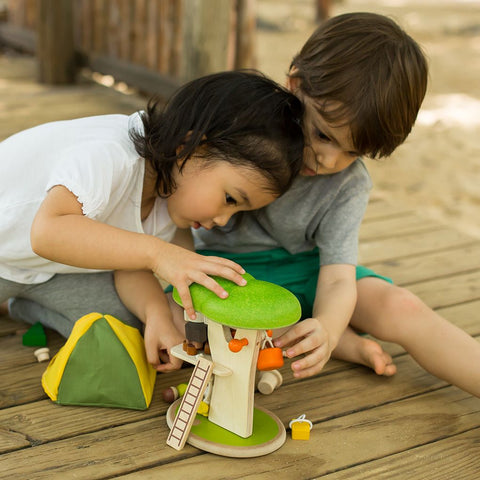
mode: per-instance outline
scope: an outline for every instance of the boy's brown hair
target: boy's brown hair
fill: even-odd
[[[309,38],[300,52],[294,58],[291,65],[290,77],[300,79],[299,87],[303,94],[315,100],[319,112],[328,123],[337,126],[348,125],[352,133],[353,146],[362,154],[373,158],[388,156],[406,139],[412,128],[426,92],[428,72],[427,61],[419,45],[392,20],[384,16],[372,13],[357,12],[335,16],[320,26]]]

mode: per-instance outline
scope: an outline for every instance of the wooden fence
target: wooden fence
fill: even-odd
[[[8,0],[7,21],[0,23],[0,41],[37,53],[39,61],[39,80],[48,83],[68,83],[73,81],[78,66],[85,65],[104,74],[108,74],[150,93],[169,93],[181,83],[205,74],[228,69],[254,67],[255,0]]]

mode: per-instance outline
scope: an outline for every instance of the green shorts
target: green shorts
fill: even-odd
[[[281,248],[271,250],[242,253],[235,253],[211,250],[198,250],[197,253],[209,256],[218,256],[227,258],[239,264],[250,274],[259,279],[280,285],[294,293],[302,306],[302,318],[308,318],[312,316],[313,306],[316,290],[319,268],[319,253],[317,248],[311,251],[293,255]],[[366,277],[376,277],[393,284],[391,279],[377,274],[367,267],[356,266],[356,281]]]

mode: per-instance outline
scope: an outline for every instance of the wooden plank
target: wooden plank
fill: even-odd
[[[388,260],[383,262],[369,264],[369,268],[380,274],[384,275],[393,279],[396,285],[404,285],[470,271],[480,268],[480,241],[472,244],[439,252],[432,252],[414,256]]]
[[[308,441],[295,441],[288,438],[286,443],[282,448],[262,459],[243,459],[239,460],[215,456],[210,454],[189,458],[119,477],[125,480],[151,480],[159,478],[184,478],[195,472],[195,478],[199,480],[213,480],[225,478],[225,472],[229,472],[229,478],[260,480],[274,478],[279,480],[304,479],[316,478],[336,470],[345,469],[353,465],[388,456],[424,445],[448,436],[454,436],[480,426],[480,400],[453,388],[448,388],[439,391],[393,403],[315,424]],[[307,412],[303,406],[297,406],[297,413]],[[364,396],[358,391],[357,398]]]
[[[165,445],[165,440],[168,433],[165,418],[163,416],[108,429],[97,433],[82,435],[73,438],[45,444],[0,455],[0,479],[17,480],[31,479],[40,480],[60,479],[65,480],[93,480],[123,474],[147,467],[197,454],[199,451],[187,445],[180,453]]]
[[[0,453],[4,453],[12,451],[31,446],[30,442],[25,436],[18,432],[13,431],[6,429],[0,424]]]
[[[3,371],[0,376],[0,408],[4,408],[47,398],[41,386],[41,377],[46,368],[46,363],[36,363],[16,366],[15,368],[8,371]]]
[[[470,237],[458,231],[444,227],[434,231],[420,234],[409,234],[398,237],[362,242],[359,247],[359,264],[368,265],[374,262],[378,262],[427,253],[471,244],[475,241]]]
[[[90,52],[93,50],[94,40],[94,29],[93,27],[94,23],[93,0],[81,0],[81,4],[78,6],[79,10],[79,17],[75,23],[76,28],[80,31],[81,39],[81,44],[75,44],[76,48],[80,51],[86,52]]]
[[[0,316],[0,337],[9,335],[13,335],[17,333],[22,333],[28,329],[29,325],[23,322],[15,321],[11,319],[7,316]],[[0,355],[1,353],[1,346],[0,348]]]
[[[382,199],[371,199],[367,207],[364,219],[364,223],[366,222],[398,216],[411,215],[409,214],[416,213],[411,209],[406,207],[400,204],[392,204]]]
[[[145,68],[147,64],[146,45],[147,40],[146,31],[146,23],[147,19],[146,10],[146,0],[135,0],[134,4],[133,27],[133,35],[131,39],[132,43],[132,61],[137,66],[141,66]]]
[[[413,213],[409,213],[401,216],[394,216],[387,218],[382,218],[369,221],[362,224],[359,237],[361,242],[385,238],[401,236],[406,234],[427,232],[441,229],[442,225],[431,219],[420,216]]]
[[[157,0],[147,2],[146,6],[145,33],[145,45],[146,55],[145,66],[152,70],[157,70],[157,62],[159,46],[159,28],[160,24],[159,17],[159,5]]]
[[[323,476],[324,480],[401,480],[410,479],[435,480],[476,480],[480,471],[480,446],[478,442],[480,435],[480,427],[472,430],[403,452],[346,469],[342,471]]]
[[[105,0],[92,0],[92,15],[91,19],[92,23],[92,45],[91,49],[88,53],[90,54],[93,53],[106,55],[106,38],[105,34],[106,26],[106,10],[107,4]]]
[[[37,347],[24,346],[22,343],[22,333],[17,334],[4,337],[0,337],[0,376],[6,373],[10,370],[16,367],[38,363],[33,353]],[[65,343],[65,339],[52,330],[46,329],[47,341],[47,345],[51,353],[51,358],[58,351],[61,346]],[[31,325],[14,322],[18,325],[25,325],[26,327],[25,332]]]
[[[409,289],[414,293],[421,298],[432,308],[444,307],[458,303],[480,299],[480,270],[471,273],[461,274],[427,282],[418,283],[410,286]],[[479,319],[480,312],[475,316]]]
[[[183,39],[183,31],[184,5],[184,1],[171,0],[167,0],[170,5],[170,20],[172,28],[172,37],[170,42],[171,46],[170,49],[169,70],[169,74],[180,81],[184,46]]]
[[[480,305],[480,300],[479,300],[444,308],[438,308],[437,313],[464,330],[472,336],[480,336],[480,323],[479,319]]]
[[[106,7],[106,16],[105,20],[107,26],[105,34],[106,38],[106,52],[108,56],[119,57],[120,55],[120,43],[122,24],[120,5],[120,0],[108,0]]]
[[[132,43],[131,41],[133,33],[132,21],[133,17],[133,3],[129,0],[120,0],[120,17],[121,27],[119,33],[120,38],[119,39],[120,46],[119,59],[126,61],[130,60],[132,56]]]

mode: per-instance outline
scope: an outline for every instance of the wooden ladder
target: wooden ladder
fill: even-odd
[[[181,450],[184,446],[189,434],[199,406],[206,388],[213,372],[213,362],[203,357],[198,357],[198,360],[191,376],[186,390],[181,402],[167,439],[167,444],[177,450]]]

